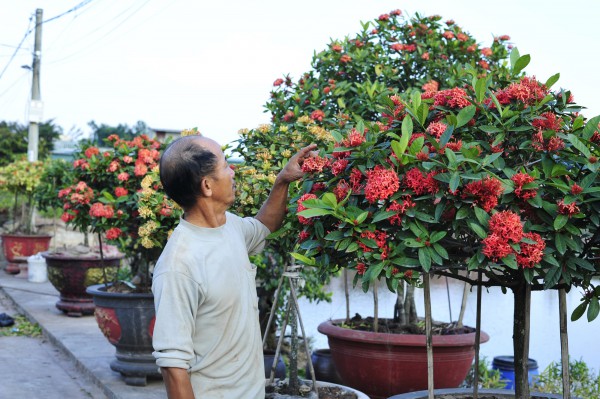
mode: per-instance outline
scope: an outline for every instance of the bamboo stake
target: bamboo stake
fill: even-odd
[[[307,360],[312,378],[313,385],[312,388],[316,395],[316,399],[318,399],[318,391],[316,383],[316,378],[308,344],[308,342],[303,323],[300,313],[299,309],[299,305],[294,285],[290,281],[291,292],[290,296],[293,300],[294,305],[296,309],[296,313],[301,329],[305,349],[307,356]]]
[[[374,322],[373,326],[374,332],[378,332],[378,288],[377,281],[373,284],[373,288],[374,308]]]
[[[560,329],[561,358],[562,370],[563,399],[570,399],[571,395],[570,394],[569,358],[567,324],[567,314],[566,293],[564,288],[560,288],[558,291],[559,297],[559,307]]]
[[[271,308],[271,312],[270,313],[269,318],[265,331],[263,338],[262,344],[264,349],[266,342],[270,329],[272,323],[275,315],[276,314],[275,310],[277,306],[279,297],[280,289],[281,289],[284,278],[284,274],[283,273],[278,283],[278,286],[276,290],[275,295],[274,302]]]
[[[428,385],[428,399],[434,399],[434,380],[433,375],[434,371],[432,341],[432,313],[431,308],[430,285],[430,278],[429,273],[423,273],[424,290],[426,337],[427,361]]]
[[[344,285],[344,289],[346,304],[346,323],[349,323],[350,319],[350,307],[349,296],[348,275],[348,269],[344,267],[343,273]]]
[[[291,304],[292,303],[288,301],[286,312],[286,316],[282,323],[280,335],[276,349],[273,364],[272,364],[269,382],[271,384],[274,382],[276,366],[278,358],[279,358],[284,337],[287,326],[290,310]]]
[[[474,374],[474,378],[473,387],[474,385],[473,399],[478,399],[479,372],[479,359],[480,343],[481,321],[481,306],[482,284],[482,274],[481,270],[478,270],[477,291],[476,318],[475,346],[475,357]]]

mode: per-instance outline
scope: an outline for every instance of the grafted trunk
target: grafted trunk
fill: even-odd
[[[514,302],[513,331],[514,358],[515,380],[515,399],[529,399],[530,395],[528,376],[529,342],[530,320],[531,287],[523,280],[521,284],[513,288]]]

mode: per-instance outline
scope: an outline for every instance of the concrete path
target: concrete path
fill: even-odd
[[[97,398],[102,399],[166,399],[166,392],[162,380],[150,380],[146,387],[135,387],[126,385],[120,374],[111,370],[109,364],[114,359],[115,349],[101,333],[93,316],[86,316],[78,318],[67,317],[55,307],[60,293],[49,283],[35,283],[7,274],[0,265],[0,313],[6,313],[12,316],[22,313],[30,322],[39,324],[43,332],[43,336],[37,338],[5,336],[0,336],[0,374],[2,378],[0,385],[0,399],[30,398],[59,399]]]

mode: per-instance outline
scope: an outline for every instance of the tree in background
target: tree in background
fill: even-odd
[[[134,126],[129,126],[125,124],[119,124],[115,127],[103,123],[99,125],[94,121],[90,121],[88,125],[92,131],[91,140],[91,144],[98,146],[104,146],[105,141],[110,135],[115,135],[124,140],[131,140],[134,138],[143,134],[148,134],[149,129],[146,123],[142,121],[138,121]]]
[[[28,126],[13,122],[2,121],[0,124],[0,166],[4,166],[14,161],[27,154],[28,140]],[[47,158],[54,147],[54,142],[59,139],[62,133],[62,128],[54,124],[53,120],[49,120],[39,125],[39,137],[38,158],[41,159]]]

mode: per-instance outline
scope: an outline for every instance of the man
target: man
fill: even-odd
[[[235,200],[234,172],[228,164],[219,144],[212,140],[201,136],[185,136],[173,142],[165,151],[160,162],[161,181],[167,194],[184,209],[184,215],[165,247],[155,267],[152,287],[155,298],[156,320],[153,335],[154,354],[164,379],[169,399],[216,398],[264,398],[264,367],[255,282],[256,269],[250,263],[248,255],[261,252],[266,236],[280,227],[286,211],[289,184],[302,177],[301,163],[316,146],[305,147],[292,157],[278,175],[268,199],[254,218],[241,218],[226,211]]]

